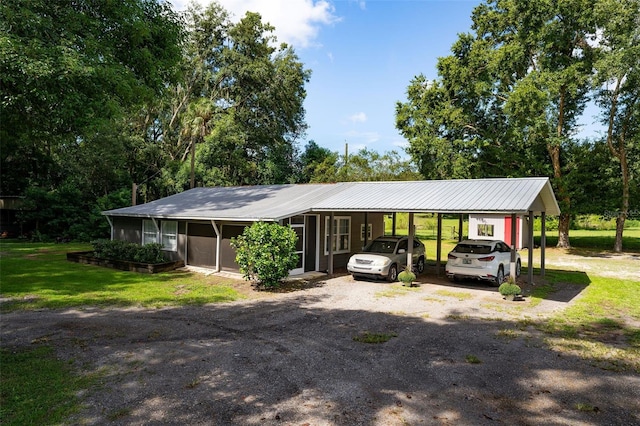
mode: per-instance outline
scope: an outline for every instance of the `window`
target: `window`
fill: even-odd
[[[367,240],[369,243],[372,239],[372,224],[367,224],[367,235],[366,233]],[[363,224],[361,224],[361,231],[360,233],[361,237],[361,241],[364,241],[365,239],[365,225]]]
[[[478,236],[486,236],[493,237],[494,235],[494,225],[484,224],[478,224],[477,233]]]
[[[153,220],[143,220],[143,227],[142,244],[144,245],[154,243],[161,243],[163,247],[163,250],[172,251],[177,251],[177,230],[178,226],[176,221],[162,221],[160,224],[161,232],[158,232],[159,230],[156,224]]]
[[[162,241],[163,250],[172,251],[177,251],[177,221],[162,221],[161,225],[162,225],[161,241]]]
[[[351,217],[334,217],[333,228],[333,253],[346,253],[350,252],[350,231]],[[328,254],[329,240],[329,217],[326,217],[325,224],[325,254]]]
[[[142,244],[144,245],[158,242],[158,234],[156,226],[152,220],[143,220],[143,227]]]

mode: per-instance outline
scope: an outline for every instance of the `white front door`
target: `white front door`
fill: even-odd
[[[298,261],[296,267],[290,271],[290,275],[296,275],[304,273],[305,257],[305,253],[304,249],[305,245],[305,225],[306,219],[301,223],[293,223],[290,225],[296,233],[298,237],[298,240],[296,244],[296,250],[295,252],[298,256]]]

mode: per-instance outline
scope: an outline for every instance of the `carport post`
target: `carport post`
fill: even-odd
[[[442,237],[442,214],[438,212],[437,217],[437,243],[436,266],[436,276],[440,276],[441,259],[442,249],[441,243]]]
[[[458,238],[458,242],[461,242],[463,238],[463,214],[460,214],[459,217],[459,229]]]
[[[414,213],[410,212],[409,215],[408,234],[407,257],[407,267],[412,268],[413,243],[415,231],[414,226]]]
[[[221,254],[220,256],[221,248],[221,233],[215,221],[216,220],[211,220],[211,223],[214,230],[216,234],[216,263],[215,272],[220,272],[221,270],[221,263],[220,265],[221,259]]]
[[[529,211],[529,222],[528,243],[529,247],[528,254],[528,284],[533,284],[533,248],[534,244],[533,231],[533,225],[534,215],[533,211]]]
[[[516,224],[517,217],[515,213],[511,213],[511,238],[510,245],[511,243],[510,268],[510,276],[515,279],[516,275],[516,252],[517,240],[516,236],[517,222]]]
[[[393,212],[392,215],[392,236],[395,236],[396,234],[396,212]]]
[[[333,274],[333,241],[334,235],[333,231],[334,215],[333,210],[330,214],[329,225],[329,230],[328,235],[329,233],[328,252],[328,274],[331,275]]]
[[[540,273],[541,277],[545,277],[545,260],[546,238],[546,212],[541,212],[541,247],[540,245],[541,253],[541,268]]]
[[[363,248],[367,246],[368,244],[368,214],[366,211],[364,214],[364,239]]]

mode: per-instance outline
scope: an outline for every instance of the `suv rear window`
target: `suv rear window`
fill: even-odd
[[[469,244],[458,244],[454,249],[455,252],[460,253],[490,254],[491,252],[491,245]]]

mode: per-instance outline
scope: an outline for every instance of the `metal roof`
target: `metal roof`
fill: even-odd
[[[491,213],[526,213],[531,210],[536,213],[545,212],[550,215],[558,215],[560,211],[548,178],[496,178],[489,179],[377,182],[349,182],[329,184],[275,185],[230,187],[197,188],[144,204],[102,212],[108,216],[156,217],[160,218],[251,221],[260,220],[277,220],[303,213],[327,211],[342,212],[368,211],[385,212]]]
[[[327,198],[314,205],[313,211],[363,211],[408,212],[460,213],[527,213],[530,209],[536,213],[544,211],[550,215],[558,215],[560,211],[548,178],[495,178],[489,179],[410,181],[384,182],[358,182]]]
[[[304,184],[302,185],[276,185],[196,188],[147,203],[103,212],[106,216],[125,216],[181,219],[230,220],[245,221],[268,220],[277,220],[308,212],[312,206],[323,199],[344,188],[344,184]]]

